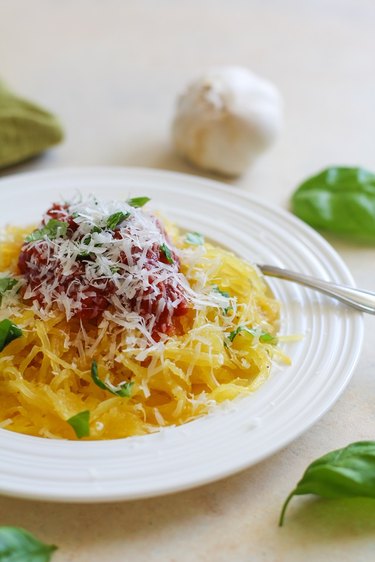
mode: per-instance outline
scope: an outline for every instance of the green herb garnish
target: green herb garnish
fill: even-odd
[[[58,548],[53,545],[48,545],[43,543],[37,539],[30,533],[21,528],[9,526],[0,527],[0,562],[49,562],[53,552]]]
[[[131,397],[131,390],[134,383],[132,382],[127,382],[121,383],[118,387],[112,386],[114,385],[109,385],[99,378],[97,362],[94,360],[91,366],[91,374],[93,382],[99,387],[104,390],[108,391],[117,396],[122,397]]]
[[[130,212],[124,213],[120,211],[109,216],[107,220],[106,225],[108,229],[113,230],[122,222],[130,216]]]
[[[286,509],[291,499],[297,495],[313,494],[330,499],[357,497],[375,498],[375,441],[364,441],[350,444],[346,447],[331,452],[321,457],[308,466],[302,478],[298,483],[296,487],[288,496],[283,506],[278,525],[283,526]]]
[[[216,285],[214,285],[213,288],[214,291],[227,298],[230,298],[230,294],[227,292],[222,290]]]
[[[90,435],[90,429],[89,425],[90,419],[90,410],[85,410],[69,418],[67,421],[71,426],[74,430],[78,438],[86,437]]]
[[[58,237],[62,237],[66,235],[68,227],[68,223],[54,219],[50,219],[46,225],[40,229],[35,230],[24,239],[27,243],[44,239],[46,237],[52,240]]]
[[[10,343],[14,340],[22,336],[22,330],[8,319],[5,319],[0,322],[0,352]]]
[[[1,306],[2,299],[6,292],[11,290],[18,282],[16,279],[7,277],[4,277],[0,278],[0,304]]]
[[[160,250],[165,257],[168,263],[172,264],[174,262],[171,251],[165,243],[164,243],[160,245]]]
[[[151,198],[143,196],[145,197],[139,197],[131,198],[126,201],[128,205],[133,207],[136,208],[143,207],[146,203],[150,201],[150,199]]]
[[[231,343],[239,333],[244,332],[248,333],[255,337],[257,337],[261,343],[267,343],[276,344],[278,340],[276,337],[267,332],[262,331],[254,328],[250,328],[246,326],[240,325],[233,331],[229,334],[228,338]]]
[[[102,228],[98,226],[94,226],[91,232],[94,233],[101,233],[103,229]]]
[[[190,232],[186,234],[185,239],[187,243],[194,245],[203,245],[204,243],[204,239],[203,235],[197,232]]]
[[[226,298],[230,298],[230,294],[228,292],[221,290],[217,285],[213,285],[213,290],[221,295]],[[224,316],[225,314],[225,317],[232,308],[231,306],[227,306],[229,307],[224,307],[222,308]]]
[[[362,168],[350,167],[329,167],[318,174],[304,181],[293,194],[291,202],[293,212],[300,218],[315,228],[332,232],[339,235],[343,235],[355,241],[375,242],[375,174]]]

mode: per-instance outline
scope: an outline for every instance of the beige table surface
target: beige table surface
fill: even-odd
[[[292,189],[304,177],[331,163],[359,164],[375,171],[375,0],[191,0],[187,1],[43,0],[0,0],[0,74],[13,88],[59,113],[66,129],[66,142],[40,159],[6,173],[86,165],[144,166],[197,173],[171,153],[169,146],[169,126],[176,94],[191,77],[213,64],[243,64],[276,82],[285,99],[285,127],[279,142],[232,188],[247,190],[285,209]],[[0,524],[21,525],[60,547],[53,560],[84,562],[110,561],[163,562],[309,562],[314,561],[367,562],[375,559],[375,501],[319,501],[311,498],[294,500],[284,529],[276,527],[281,503],[312,458],[356,440],[374,438],[375,386],[374,317],[367,317],[364,350],[348,389],[328,414],[290,446],[262,463],[228,479],[187,492],[144,501],[99,505],[61,505],[0,498]],[[375,290],[374,249],[331,241],[349,266],[359,286]]]

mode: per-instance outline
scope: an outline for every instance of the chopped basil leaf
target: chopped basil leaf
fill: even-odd
[[[227,292],[222,290],[216,285],[214,285],[213,288],[214,291],[218,293],[227,298],[230,298],[230,294]]]
[[[83,237],[82,243],[85,245],[89,245],[91,243],[91,239],[92,239],[91,235],[87,235]]]
[[[100,233],[102,232],[102,228],[98,227],[99,226],[94,226],[91,232],[94,233]]]
[[[146,203],[150,201],[150,198],[148,197],[134,197],[136,198],[131,198],[127,200],[127,204],[135,208],[143,207]]]
[[[255,337],[258,337],[261,343],[266,343],[277,344],[278,338],[272,335],[267,332],[264,332],[258,329],[250,328],[240,325],[233,331],[229,334],[228,338],[231,343],[240,332],[245,332],[250,334]]]
[[[4,320],[0,322],[0,352],[10,343],[14,340],[22,336],[22,330],[8,319],[4,319]]]
[[[99,378],[97,362],[94,360],[91,366],[91,374],[93,381],[96,385],[102,389],[110,392],[115,395],[122,397],[131,397],[131,390],[134,383],[130,382],[121,383],[118,387],[109,385]]]
[[[65,236],[68,228],[68,223],[54,219],[50,219],[46,225],[40,229],[34,231],[25,238],[26,243],[44,239],[46,236],[50,239],[54,239],[58,237],[62,237]]]
[[[0,528],[0,560],[3,562],[49,562],[53,552],[58,548],[54,545],[48,545],[43,543],[37,539],[30,533],[21,528],[9,526],[4,526]]]
[[[126,383],[121,383],[120,388],[116,390],[109,389],[112,393],[120,397],[124,397],[129,398],[131,395],[131,391],[134,384],[133,382],[124,382]]]
[[[18,281],[15,279],[7,277],[2,277],[4,278],[0,278],[0,304],[1,306],[2,298],[6,292],[10,290],[16,285]]]
[[[118,266],[114,265],[115,266],[110,266],[110,270],[113,274],[117,273],[122,269]]]
[[[67,421],[71,426],[74,430],[78,438],[86,437],[90,435],[89,421],[90,421],[90,410],[85,410],[69,418]]]
[[[78,212],[73,212],[71,216],[71,217],[74,221],[75,218],[78,218],[79,214]]]
[[[214,291],[220,294],[226,298],[230,298],[230,294],[228,292],[224,291],[223,291],[216,285],[214,285],[213,288]],[[229,306],[227,307],[222,308],[223,312],[224,315],[226,316],[231,308],[233,307]]]
[[[174,262],[171,251],[166,244],[163,243],[160,247],[160,250],[164,255],[166,259],[170,264],[174,263]]]
[[[187,243],[194,245],[203,245],[204,243],[204,239],[203,235],[197,232],[189,232],[188,234],[187,232],[185,239]]]
[[[259,340],[263,343],[270,343],[275,344],[278,342],[278,338],[275,336],[274,336],[267,332],[262,332],[259,336]]]
[[[109,216],[106,225],[108,229],[113,230],[122,222],[131,215],[129,214],[131,213],[124,213],[120,211]]]

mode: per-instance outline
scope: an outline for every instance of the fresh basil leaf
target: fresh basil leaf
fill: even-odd
[[[135,208],[143,207],[146,203],[150,201],[150,199],[151,198],[143,196],[145,197],[139,197],[131,198],[127,200],[127,204]]]
[[[0,352],[10,343],[14,340],[22,336],[22,330],[18,326],[14,324],[8,319],[5,319],[0,322]]]
[[[292,210],[297,216],[315,228],[332,232],[339,235],[344,235],[354,241],[368,241],[375,242],[375,175],[365,169],[353,167],[330,167],[303,182],[294,193],[291,200]]]
[[[268,343],[275,344],[278,342],[278,338],[267,332],[261,332],[260,334],[255,331],[254,334],[256,337],[257,335],[259,336],[259,340],[263,343]]]
[[[272,335],[267,332],[262,331],[258,329],[253,328],[249,328],[245,326],[240,325],[233,331],[229,334],[228,338],[231,343],[239,333],[244,332],[248,333],[255,337],[258,337],[261,343],[267,343],[276,344],[278,340],[277,337]]]
[[[90,419],[90,410],[85,410],[67,419],[67,421],[71,426],[74,430],[78,438],[86,437],[90,435],[90,429],[89,425]]]
[[[173,264],[174,262],[171,251],[165,243],[164,243],[160,245],[160,250],[163,254],[168,262],[168,263]]]
[[[227,298],[230,298],[230,294],[227,292],[222,290],[216,285],[214,285],[213,288],[214,291],[218,293]]]
[[[98,226],[94,226],[91,232],[94,233],[100,233],[102,232],[102,228]]]
[[[197,232],[190,232],[186,234],[185,239],[187,243],[194,245],[203,245],[204,243],[204,239],[203,235]]]
[[[17,284],[17,280],[13,278],[6,277],[2,277],[1,279],[0,277],[0,295],[3,295],[6,291],[10,290]]]
[[[57,548],[56,546],[44,544],[24,529],[10,526],[0,527],[0,562],[49,562],[53,553]]]
[[[44,239],[46,236],[50,239],[54,239],[58,237],[62,237],[66,235],[68,227],[68,223],[54,219],[50,219],[46,225],[40,229],[34,231],[25,238],[25,240],[27,243]]]
[[[122,222],[130,216],[130,212],[124,213],[120,211],[109,216],[106,225],[108,229],[113,230]]]
[[[18,282],[16,279],[7,277],[4,277],[0,278],[0,304],[1,306],[2,299],[6,292],[11,290]]]
[[[121,383],[120,387],[118,390],[114,390],[110,389],[110,392],[120,397],[124,397],[128,398],[131,397],[131,391],[134,384],[133,382],[124,382],[126,383]]]
[[[321,457],[308,466],[302,478],[298,483],[296,487],[288,496],[283,506],[278,525],[283,526],[286,509],[291,499],[297,495],[314,494],[322,497],[331,499],[357,497],[375,498],[375,441],[354,442],[344,448],[333,451]]]
[[[97,363],[94,359],[91,366],[91,374],[93,381],[96,385],[102,389],[110,392],[115,395],[122,397],[131,397],[131,390],[133,386],[134,382],[128,382],[122,383],[117,387],[110,385],[106,384],[99,376]]]
[[[213,290],[226,298],[230,298],[230,294],[228,292],[221,290],[217,285],[213,285]],[[230,306],[226,307],[223,307],[222,309],[225,316],[228,314],[229,310],[230,310],[233,308]]]

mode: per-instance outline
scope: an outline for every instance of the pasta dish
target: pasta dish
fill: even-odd
[[[146,210],[147,197],[138,197],[124,201],[103,201],[91,196],[84,199],[54,204],[47,210],[37,228],[8,226],[0,238],[0,427],[20,433],[49,438],[78,439],[113,439],[154,432],[165,426],[183,424],[211,411],[218,404],[252,392],[267,378],[274,359],[284,357],[277,344],[279,306],[257,268],[227,250],[209,243],[197,232],[182,232],[173,224]]]

